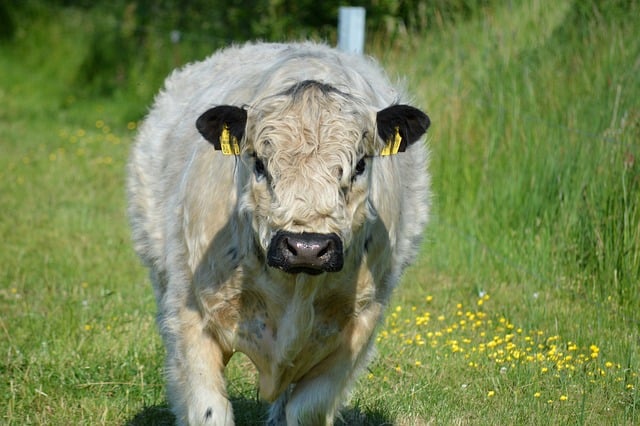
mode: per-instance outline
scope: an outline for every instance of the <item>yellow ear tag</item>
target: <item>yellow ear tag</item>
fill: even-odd
[[[382,156],[386,156],[390,155],[397,154],[399,150],[401,144],[402,138],[400,135],[398,125],[395,128],[395,133],[393,139],[389,139],[380,154]]]
[[[240,150],[238,141],[236,137],[231,135],[228,126],[225,122],[222,132],[220,136],[220,142],[222,153],[225,155],[240,155]]]

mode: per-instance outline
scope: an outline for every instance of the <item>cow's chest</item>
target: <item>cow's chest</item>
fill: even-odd
[[[252,291],[241,294],[235,337],[235,350],[245,354],[255,363],[260,375],[260,392],[262,397],[268,400],[273,400],[292,383],[297,382],[315,369],[322,368],[322,361],[329,357],[341,344],[344,338],[343,333],[348,323],[353,317],[353,299],[336,293],[318,296],[314,294],[301,295],[297,292],[288,295],[287,300],[282,300],[282,295],[275,296],[259,292]]]

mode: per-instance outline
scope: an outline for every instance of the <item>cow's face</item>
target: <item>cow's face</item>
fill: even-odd
[[[413,107],[395,105],[378,112],[372,110],[363,102],[332,87],[313,81],[304,81],[284,92],[264,99],[246,109],[230,106],[219,106],[206,111],[197,121],[197,128],[206,139],[225,154],[240,155],[248,173],[240,203],[241,210],[251,217],[255,237],[269,265],[291,273],[316,274],[341,270],[345,252],[367,219],[373,215],[368,196],[372,170],[372,157],[398,153],[421,137],[429,125],[428,116]]]

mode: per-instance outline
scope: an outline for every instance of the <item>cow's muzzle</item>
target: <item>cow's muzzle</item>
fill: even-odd
[[[311,233],[306,232],[300,233],[293,233],[285,231],[278,231],[272,239],[267,252],[267,261],[268,265],[282,270],[289,273],[304,273],[315,275],[325,272],[336,272],[342,270],[344,259],[342,242],[336,233],[329,234]]]

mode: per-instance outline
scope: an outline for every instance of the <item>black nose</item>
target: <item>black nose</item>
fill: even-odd
[[[311,233],[294,233],[283,231],[278,231],[271,241],[267,253],[267,262],[269,266],[275,267],[290,273],[305,273],[315,275],[324,272],[333,272],[340,271],[343,266],[343,249],[341,239],[334,233],[329,234]]]

